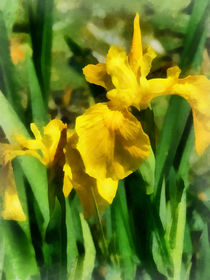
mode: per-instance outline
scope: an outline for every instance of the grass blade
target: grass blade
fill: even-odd
[[[76,266],[78,257],[78,251],[76,241],[75,231],[73,222],[72,217],[72,211],[70,205],[69,199],[66,199],[66,220],[67,238],[67,274],[70,278],[70,275],[74,274],[74,270]]]
[[[30,92],[30,103],[32,111],[33,122],[35,122],[36,123],[38,127],[42,127],[46,124],[48,120],[46,108],[44,104],[43,98],[38,79],[37,78],[34,66],[32,61],[29,55],[27,55],[26,64],[27,66],[28,80]]]
[[[50,81],[51,59],[52,35],[53,11],[53,6],[54,0],[38,0],[34,1],[30,0],[28,4],[29,12],[30,26],[30,30],[32,42],[33,52],[33,59],[37,75],[42,92],[44,103],[47,109],[48,102]]]
[[[34,251],[32,248],[31,244],[28,240],[24,233],[21,229],[16,222],[10,221],[0,221],[1,233],[5,239],[6,252],[5,261],[4,271],[6,276],[6,279],[10,280],[17,279],[21,279],[25,280],[30,278],[32,276],[38,276],[39,274],[35,257]]]
[[[117,194],[112,205],[113,225],[113,230],[116,234],[117,239],[116,240],[117,245],[118,253],[120,257],[120,263],[123,279],[134,279],[136,272],[137,261],[135,262],[136,255],[134,250],[132,241],[130,228],[128,211],[126,199],[124,190],[124,186],[123,181],[120,181]]]
[[[0,72],[2,76],[2,84],[0,89],[2,89],[7,97],[10,103],[21,118],[23,119],[23,115],[22,108],[20,102],[20,97],[18,93],[18,86],[16,78],[15,69],[13,64],[12,63],[10,56],[9,40],[8,39],[7,32],[4,20],[3,14],[0,10],[0,43],[1,41],[0,48]]]
[[[85,280],[92,279],[92,273],[94,268],[95,260],[96,253],[95,248],[90,230],[87,222],[84,218],[83,214],[80,214],[80,218],[82,229],[83,237],[84,241],[85,253],[83,261],[82,269],[82,273],[81,280]]]

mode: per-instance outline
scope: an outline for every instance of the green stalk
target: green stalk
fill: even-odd
[[[104,252],[103,252],[105,256],[105,258],[108,258],[109,254],[108,246],[107,241],[105,237],[105,235],[101,219],[97,202],[95,195],[94,190],[95,189],[91,188],[91,192],[93,197],[94,202],[97,216],[98,220],[101,233],[102,237],[103,249]]]
[[[181,273],[182,257],[183,247],[184,237],[186,218],[186,189],[184,189],[181,200],[177,207],[177,214],[178,218],[177,221],[177,225],[175,239],[175,246],[173,250],[171,251],[171,255],[173,262],[174,270],[173,277],[167,279],[174,280],[181,280]]]

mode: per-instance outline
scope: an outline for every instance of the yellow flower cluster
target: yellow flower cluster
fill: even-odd
[[[150,46],[142,46],[139,22],[139,15],[137,14],[134,20],[134,30],[132,44],[129,54],[119,47],[111,46],[106,57],[106,63],[86,66],[83,71],[87,81],[104,87],[107,91],[108,102],[95,104],[91,107],[81,116],[76,119],[75,131],[67,131],[67,126],[58,120],[52,120],[43,130],[43,136],[34,124],[31,124],[31,129],[35,137],[34,141],[21,136],[16,136],[17,145],[2,144],[0,149],[5,150],[0,163],[11,172],[11,160],[15,157],[20,155],[29,154],[39,159],[45,166],[50,167],[59,162],[63,165],[64,178],[63,192],[66,198],[74,187],[80,198],[86,217],[94,214],[96,202],[100,210],[104,208],[112,202],[117,190],[118,180],[123,179],[137,169],[142,162],[148,157],[151,149],[149,137],[144,133],[140,122],[130,113],[130,107],[134,106],[139,110],[147,108],[153,98],[163,95],[176,94],[185,98],[192,107],[195,136],[195,144],[197,153],[201,155],[210,142],[210,82],[205,76],[197,75],[179,79],[180,70],[177,66],[169,68],[167,72],[167,78],[147,79],[151,64],[156,55]],[[6,219],[24,220],[24,215],[17,194],[13,178],[12,187],[9,180],[3,185],[4,205],[2,216]]]

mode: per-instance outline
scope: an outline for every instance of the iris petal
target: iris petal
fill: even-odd
[[[68,196],[73,187],[78,195],[80,199],[84,212],[86,218],[96,213],[96,208],[95,203],[97,205],[99,212],[103,211],[112,201],[116,193],[118,182],[111,179],[98,180],[90,176],[85,172],[85,168],[80,154],[74,145],[78,142],[78,138],[75,133],[74,135],[70,137],[66,146],[64,150],[65,154],[66,162],[64,166],[64,182],[63,191],[65,196]]]
[[[20,201],[18,197],[17,191],[14,179],[13,171],[12,166],[10,161],[8,164],[4,165],[0,168],[0,193],[3,199],[3,210],[1,211],[1,215],[4,219],[8,220],[25,221],[26,217],[23,211]]]
[[[84,74],[87,81],[94,84],[99,85],[107,89],[111,88],[112,87],[111,83],[111,79],[107,73],[106,68],[106,64],[102,63],[95,64],[97,65],[90,64],[83,68],[83,74]]]
[[[135,18],[134,19],[134,29],[132,41],[131,48],[129,54],[129,63],[131,66],[132,70],[136,73],[138,72],[138,70],[142,56],[142,46],[141,35],[141,31],[139,21],[139,14],[136,14]]]
[[[144,82],[142,86],[144,89],[144,94],[141,101],[141,107],[146,108],[149,104],[152,99],[158,96],[167,95],[178,95],[186,99],[190,105],[192,109],[195,135],[195,142],[196,150],[199,155],[203,153],[206,148],[210,143],[210,112],[209,108],[210,104],[210,81],[206,77],[201,75],[189,76],[185,78],[178,78],[180,73],[180,69],[176,66],[168,69],[168,78],[164,79],[152,79]]]
[[[121,111],[109,107],[110,103],[99,103],[90,108],[81,116],[76,119],[76,132],[78,135],[78,140],[77,147],[83,159],[86,171],[92,177],[100,179],[111,178],[114,180],[118,180],[124,178],[138,168],[142,161],[149,155],[150,145],[149,139],[142,129],[141,125],[133,115],[129,112],[127,110]]]

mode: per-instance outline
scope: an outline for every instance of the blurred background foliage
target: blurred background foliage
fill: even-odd
[[[33,121],[45,123],[49,117],[45,112],[49,110],[50,116],[59,118],[66,122],[73,128],[77,116],[81,114],[94,103],[105,100],[105,91],[100,87],[86,83],[81,68],[90,63],[103,62],[110,45],[117,45],[128,50],[131,42],[134,16],[137,11],[140,15],[143,43],[151,45],[159,56],[154,60],[150,77],[165,77],[167,67],[180,64],[185,74],[198,73],[203,74],[210,78],[210,34],[209,1],[205,0],[161,0],[111,0],[53,0],[36,1],[28,0],[0,0],[0,87],[26,127]],[[143,120],[145,131],[148,131],[156,158],[156,172],[153,177],[155,166],[155,159],[150,159],[136,172],[120,183],[118,193],[111,207],[106,210],[102,220],[95,217],[86,222],[78,209],[79,202],[74,192],[69,200],[56,199],[49,224],[47,211],[43,211],[44,200],[38,203],[40,194],[34,195],[33,184],[22,170],[18,162],[14,163],[17,184],[23,200],[34,201],[26,204],[31,220],[23,224],[12,222],[4,223],[4,230],[8,235],[7,241],[1,241],[0,270],[0,279],[39,279],[40,271],[43,279],[69,279],[135,279],[180,279],[172,277],[170,261],[167,254],[168,246],[164,234],[167,230],[169,200],[172,216],[177,203],[182,200],[186,174],[180,179],[179,169],[187,143],[193,138],[189,131],[190,124],[189,109],[182,104],[183,112],[177,110],[180,98],[169,101],[167,96],[153,100],[152,109],[142,113],[139,117]],[[187,178],[187,220],[184,235],[182,274],[181,279],[193,279],[208,280],[210,273],[209,267],[210,255],[209,239],[210,215],[210,150],[199,158],[191,148],[187,158],[189,174]],[[154,191],[161,205],[156,217],[150,195]],[[42,105],[35,107],[37,95],[43,97]],[[179,135],[170,134],[175,122]],[[3,131],[1,132],[2,141],[6,141]],[[156,226],[159,238],[153,237],[156,232]],[[170,113],[170,106],[171,102],[174,109]],[[67,254],[63,249],[67,245]],[[66,210],[66,217],[61,213]],[[177,116],[180,112],[180,123]],[[161,133],[166,130],[167,135]],[[154,177],[158,183],[154,184]],[[26,194],[23,187],[27,187]],[[8,257],[4,258],[5,251]],[[168,144],[165,146],[164,138]]]

